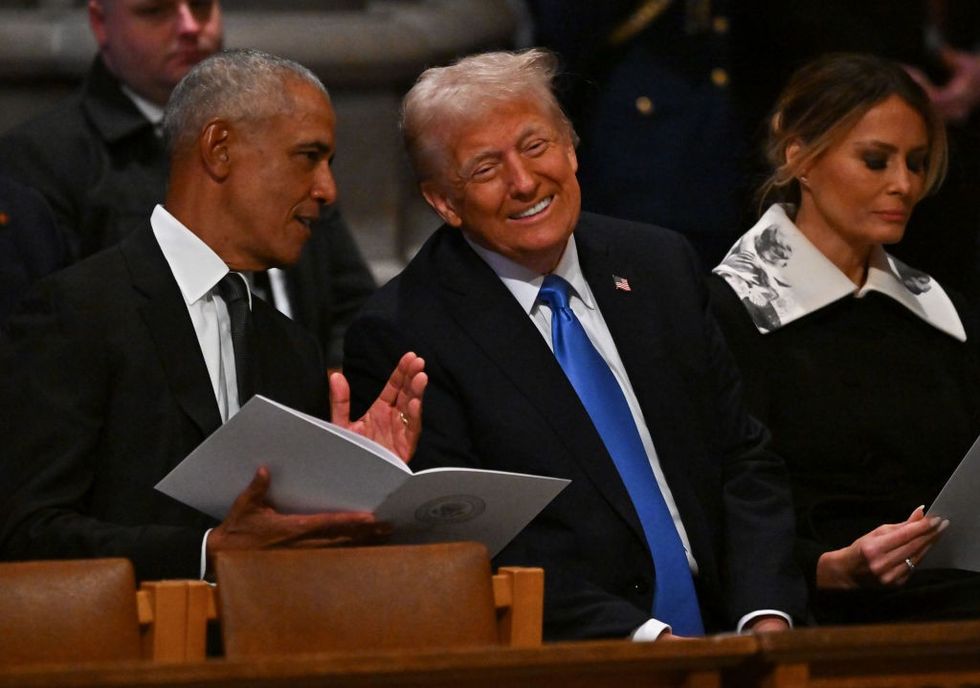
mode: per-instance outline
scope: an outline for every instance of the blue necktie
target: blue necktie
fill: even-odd
[[[704,631],[690,569],[683,546],[653,472],[623,392],[609,367],[592,344],[569,304],[569,284],[561,277],[550,275],[545,278],[538,298],[552,310],[552,337],[554,354],[585,407],[616,466],[638,514],[654,560],[656,576],[653,617],[671,625],[674,633],[687,636],[703,635]]]

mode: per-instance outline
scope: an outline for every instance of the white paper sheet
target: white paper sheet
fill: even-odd
[[[268,501],[281,513],[313,513],[325,511],[370,511],[395,526],[391,541],[403,544],[473,539],[485,543],[492,557],[504,546],[570,482],[564,479],[463,468],[435,468],[415,474],[394,454],[370,440],[325,421],[294,410],[257,395],[158,483],[156,489],[221,521],[238,495],[245,489],[260,466],[268,467],[271,479]]]
[[[980,572],[980,487],[980,438],[978,438],[947,482],[927,512],[927,516],[939,516],[950,520],[948,527],[918,565],[921,568],[955,568]]]

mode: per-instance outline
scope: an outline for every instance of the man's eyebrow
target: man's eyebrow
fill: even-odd
[[[498,149],[492,148],[486,148],[476,153],[470,157],[461,165],[461,169],[464,173],[485,160],[492,159],[500,157],[501,153]],[[531,136],[548,134],[550,130],[546,125],[539,123],[529,123],[520,131],[516,139],[520,143],[524,141]]]
[[[329,154],[333,151],[332,146],[324,142],[317,140],[301,142],[294,147],[298,150],[301,149],[314,149],[323,154]]]
[[[497,149],[488,148],[478,152],[466,159],[460,166],[460,171],[463,176],[467,176],[472,173],[473,169],[485,161],[499,158],[501,154]]]

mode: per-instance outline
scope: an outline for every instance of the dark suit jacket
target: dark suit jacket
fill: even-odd
[[[14,182],[0,174],[0,326],[35,280],[66,265],[68,259],[66,246],[61,235],[56,228],[52,214],[44,199],[37,191]]]
[[[443,227],[429,240],[403,273],[379,291],[349,328],[345,349],[345,370],[351,382],[356,406],[363,406],[377,393],[398,353],[412,349],[425,358],[430,381],[424,404],[424,426],[413,469],[442,465],[461,465],[569,477],[573,483],[498,556],[497,564],[541,565],[546,568],[545,621],[547,638],[625,636],[650,617],[655,572],[639,521],[614,465],[580,401],[539,332],[503,284],[454,229]],[[575,233],[581,263],[631,379],[699,565],[697,585],[708,630],[731,629],[742,615],[766,607],[801,616],[804,604],[803,582],[792,561],[793,522],[782,462],[766,450],[767,431],[743,411],[737,375],[707,305],[692,250],[678,235],[652,227],[583,213]],[[612,275],[627,277],[633,291],[615,290]]]
[[[9,176],[40,191],[51,207],[59,227],[68,241],[72,260],[78,260],[118,242],[136,228],[143,227],[156,204],[164,202],[169,164],[164,146],[151,125],[121,89],[117,80],[97,58],[81,90],[49,113],[20,125],[0,138],[0,160]],[[286,271],[294,317],[319,338],[329,365],[339,365],[344,331],[358,308],[374,290],[374,281],[341,215],[334,209],[325,209],[298,263]]]
[[[133,559],[138,578],[198,577],[202,536],[213,520],[155,491],[153,486],[220,424],[220,416],[198,341],[177,284],[149,227],[133,232],[122,243],[44,280],[9,321],[0,346],[0,422],[5,445],[0,455],[0,554],[7,559],[125,556]],[[257,298],[252,306],[256,333],[257,391],[288,405],[322,416],[327,412],[327,395],[320,350],[310,334]]]

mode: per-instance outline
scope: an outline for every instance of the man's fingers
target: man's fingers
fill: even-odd
[[[284,537],[280,544],[293,547],[337,546],[342,544],[365,543],[380,540],[390,535],[392,528],[390,524],[376,521],[373,514],[362,512],[341,512],[316,514],[300,516],[280,515],[281,520],[280,525],[292,533],[288,536]]]
[[[334,372],[329,375],[330,413],[330,418],[332,423],[345,427],[349,426],[350,404],[350,388],[346,379],[342,373],[338,372]]]
[[[231,513],[244,508],[250,503],[259,503],[263,502],[270,483],[270,477],[268,469],[263,466],[258,468],[252,480],[249,484],[238,496],[235,500],[231,508]]]
[[[416,427],[421,426],[422,402],[422,398],[427,382],[427,376],[423,373],[419,373],[413,383],[413,387],[410,394],[400,394],[396,408]]]
[[[400,394],[412,389],[415,378],[424,369],[424,361],[413,352],[406,352],[401,358],[390,376],[378,399],[386,404],[393,406],[397,403]]]
[[[370,512],[330,512],[323,513],[300,515],[280,515],[284,524],[295,528],[299,536],[317,536],[330,537],[343,535],[365,528],[377,528],[383,525],[378,523]]]
[[[428,382],[428,375],[420,370],[412,375],[408,385],[401,392],[410,399],[418,399],[422,397]],[[423,359],[417,359],[420,361]]]
[[[359,546],[382,544],[390,535],[390,531],[383,529],[366,529],[362,531],[353,532],[349,534],[332,537],[314,538],[305,538],[291,543],[290,547],[294,549],[312,549],[332,547]]]

